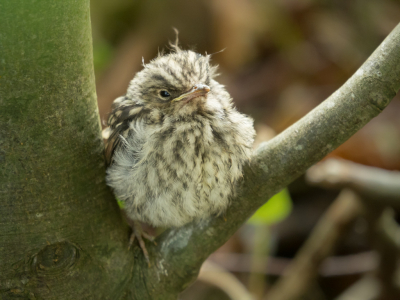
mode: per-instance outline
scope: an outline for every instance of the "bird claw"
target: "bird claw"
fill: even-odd
[[[147,233],[143,231],[143,230],[140,223],[136,221],[133,221],[132,232],[129,242],[128,251],[131,247],[136,238],[137,239],[140,247],[142,250],[146,261],[149,267],[151,266],[147,249],[146,248],[145,243],[143,239],[144,238],[152,242],[156,245],[155,238]]]

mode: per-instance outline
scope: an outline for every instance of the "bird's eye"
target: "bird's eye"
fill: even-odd
[[[163,91],[160,91],[160,96],[166,98],[170,96],[169,92],[165,90],[161,90]]]

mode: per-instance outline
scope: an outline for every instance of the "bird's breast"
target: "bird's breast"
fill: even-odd
[[[155,161],[152,165],[157,167],[161,173],[161,168],[168,169],[171,178],[175,178],[179,180],[185,180],[213,186],[218,182],[220,176],[225,176],[232,166],[231,152],[223,134],[209,122],[206,120],[198,120],[190,122],[185,121],[168,123],[152,134],[150,143],[148,143],[149,154],[146,159]]]

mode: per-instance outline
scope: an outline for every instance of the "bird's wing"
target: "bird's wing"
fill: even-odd
[[[131,100],[124,97],[120,97],[115,100],[112,107],[112,111],[109,116],[108,121],[108,127],[103,130],[103,138],[106,139],[105,154],[106,161],[108,165],[112,164],[113,159],[113,155],[116,149],[121,146],[123,139],[127,137],[130,132],[130,126],[142,117],[147,111],[142,104],[138,104]]]

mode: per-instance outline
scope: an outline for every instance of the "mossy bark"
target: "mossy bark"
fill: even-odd
[[[130,276],[133,257],[127,250],[128,229],[122,220],[113,196],[104,181],[105,170],[102,153],[103,149],[96,99],[92,61],[92,47],[89,8],[89,0],[66,0],[60,1],[43,0],[39,1],[0,1],[0,233],[0,299],[20,298],[25,299],[117,299],[123,291],[123,286]]]

